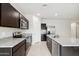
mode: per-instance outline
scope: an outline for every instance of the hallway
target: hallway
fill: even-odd
[[[38,42],[33,45],[31,47],[29,51],[27,56],[51,56],[51,55],[46,45],[46,42]]]

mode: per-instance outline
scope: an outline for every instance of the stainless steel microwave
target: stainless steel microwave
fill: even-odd
[[[28,29],[28,22],[23,19],[20,19],[20,28],[23,29]]]

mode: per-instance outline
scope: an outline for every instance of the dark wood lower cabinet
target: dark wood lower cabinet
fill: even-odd
[[[11,54],[14,56],[25,56],[26,54],[26,40],[23,41],[14,47],[12,50],[13,53]]]
[[[27,55],[30,49],[32,42],[32,36],[28,36],[26,39],[26,55]]]
[[[13,52],[13,56],[25,56],[26,55],[25,46],[24,44],[23,46],[21,46],[14,54]]]
[[[62,47],[61,45],[61,56],[79,56],[79,47],[78,46],[72,47]]]
[[[46,34],[41,34],[41,41],[46,41]]]
[[[52,38],[51,40],[48,36],[47,39],[47,46],[51,54],[52,54]]]
[[[11,56],[12,54],[12,48],[0,48],[0,56]]]
[[[4,47],[5,48],[0,48],[0,56],[25,56],[26,54],[26,40],[24,40],[12,48],[8,47],[10,48],[6,48]]]

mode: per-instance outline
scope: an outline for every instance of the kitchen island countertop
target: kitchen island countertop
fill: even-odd
[[[10,37],[6,38],[0,39],[0,48],[11,48],[15,46],[24,40],[26,39],[24,38],[15,38]]]
[[[63,38],[61,37],[57,38],[53,38],[53,36],[51,35],[47,35],[47,36],[59,44],[64,47],[78,47],[79,45],[79,39],[69,38]]]

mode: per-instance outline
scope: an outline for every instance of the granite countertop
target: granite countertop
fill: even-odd
[[[6,38],[0,39],[0,48],[11,48],[15,46],[24,40],[26,39],[24,38],[16,38],[8,37],[10,38]]]
[[[69,38],[63,38],[61,37],[57,38],[53,38],[53,36],[51,35],[47,35],[47,36],[59,44],[64,47],[74,47],[79,46],[79,39]]]
[[[30,34],[26,34],[24,33],[23,37],[26,38],[32,36],[32,34],[28,33]]]

